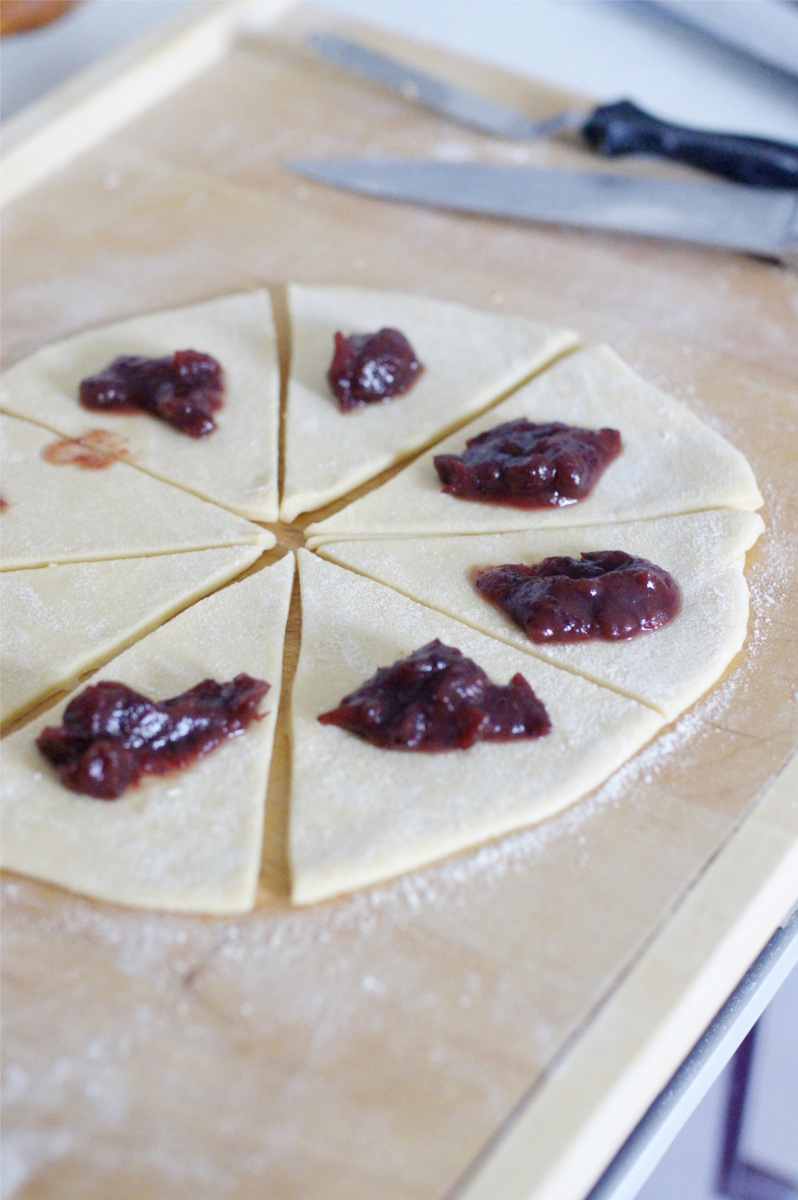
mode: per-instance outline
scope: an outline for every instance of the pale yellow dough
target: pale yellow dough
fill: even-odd
[[[285,522],[343,495],[483,409],[579,343],[576,334],[518,317],[490,314],[424,297],[350,287],[292,285],[288,290],[293,342],[285,427],[285,478],[280,516]],[[384,326],[397,328],[408,338],[425,369],[408,392],[386,403],[370,404],[343,415],[327,381],[336,330],[345,334],[373,332]]]
[[[542,662],[377,584],[299,551],[303,623],[302,647],[292,697],[293,774],[289,841],[294,903],[307,904],[389,878],[557,813],[597,786],[656,733],[664,721],[653,709]],[[336,727],[320,725],[317,719],[375,672],[437,637],[473,658],[496,683],[505,684],[520,671],[546,706],[553,724],[552,733],[541,739],[500,744],[479,743],[467,751],[427,754],[384,751]]]
[[[535,656],[648,704],[670,721],[706,691],[722,673],[744,642],[748,613],[748,591],[743,572],[744,557],[765,527],[759,515],[728,509],[642,522],[472,537],[354,541],[324,545],[321,555],[392,587],[417,600]],[[583,552],[620,549],[661,565],[674,576],[682,592],[682,610],[665,628],[623,642],[594,641],[541,646],[531,642],[511,618],[481,597],[470,581],[471,569],[511,563],[533,564],[553,555],[578,558]]]
[[[243,518],[120,462],[101,470],[84,470],[71,465],[51,465],[40,456],[43,448],[57,440],[51,432],[29,422],[2,415],[0,419],[0,446],[2,454],[2,496],[8,506],[2,514],[1,569],[38,567],[53,563],[136,557],[231,545],[254,545],[263,550],[275,545],[275,536]]]
[[[120,655],[93,678],[118,679],[158,700],[180,693],[208,676],[224,681],[243,671],[272,685],[262,704],[263,717],[242,735],[228,740],[182,773],[148,780],[109,803],[68,792],[33,743],[43,726],[59,723],[64,703],[5,740],[1,797],[3,830],[2,866],[106,901],[148,908],[204,913],[245,912],[254,904],[260,864],[264,806],[281,682],[283,643],[293,577],[293,559],[290,555],[274,565],[203,600]]]
[[[67,564],[31,570],[8,571],[0,574],[0,602],[4,619],[0,633],[0,669],[2,673],[0,720],[12,719],[56,691],[74,686],[83,672],[96,667],[176,613],[240,573],[260,556],[260,546],[246,546],[124,560]]]
[[[135,466],[250,518],[262,521],[277,520],[279,377],[276,336],[269,292],[261,290],[224,297],[184,308],[140,316],[88,331],[43,349],[11,368],[2,378],[2,410],[35,421],[69,438],[93,429],[104,428],[125,439]],[[169,356],[187,348],[214,355],[225,371],[225,403],[215,418],[218,429],[203,439],[192,438],[147,415],[116,415],[86,410],[77,403],[80,380],[99,372],[119,355]]]
[[[590,525],[652,518],[722,507],[756,510],[763,502],[750,467],[743,455],[683,406],[641,379],[607,346],[579,350],[553,366],[496,407],[430,450],[384,485],[324,521],[307,527],[308,544],[312,549],[326,541],[353,538],[506,532],[523,529]],[[554,421],[595,429],[607,426],[619,429],[625,447],[584,501],[560,508],[526,509],[463,500],[444,494],[432,461],[436,454],[464,452],[466,440],[494,426],[523,417],[535,423]]]

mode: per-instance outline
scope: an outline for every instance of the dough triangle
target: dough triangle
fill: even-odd
[[[321,555],[395,588],[413,598],[528,653],[652,706],[670,721],[715,683],[744,642],[748,615],[748,589],[743,573],[744,556],[765,528],[759,515],[735,510],[716,510],[657,520],[610,525],[468,537],[353,541],[324,545]],[[583,552],[618,548],[655,562],[673,574],[682,592],[682,610],[669,624],[654,632],[620,642],[594,641],[544,647],[531,642],[511,618],[481,597],[469,580],[471,568],[513,563],[533,564],[556,554],[578,558]]]
[[[0,439],[2,454],[2,496],[7,506],[2,514],[1,569],[45,566],[51,563],[135,557],[230,545],[256,545],[265,550],[277,542],[273,534],[242,518],[118,461],[102,470],[86,470],[70,465],[53,465],[42,459],[42,450],[55,441],[53,433],[27,421],[6,416],[0,417]]]
[[[458,305],[416,296],[350,287],[293,285],[288,289],[292,332],[292,362],[288,388],[285,441],[285,474],[280,519],[287,521],[336,499],[488,406],[557,357],[579,344],[575,334],[517,317],[488,314]],[[406,394],[386,403],[368,405],[342,415],[326,381],[332,354],[334,333],[372,333],[384,326],[398,328],[409,340],[425,369]]]
[[[302,604],[302,644],[292,699],[292,743],[293,771],[289,839],[294,901],[303,905],[385,879],[551,816],[596,787],[658,731],[664,720],[652,709],[535,659],[375,583],[299,551]],[[437,637],[473,658],[495,682],[505,684],[520,670],[546,706],[554,726],[547,738],[506,744],[479,743],[466,751],[420,754],[380,750],[336,727],[320,725],[316,718],[375,672]]]
[[[276,335],[268,291],[262,290],[219,298],[189,307],[137,317],[94,329],[45,348],[11,368],[3,377],[1,407],[6,412],[33,420],[66,437],[76,437],[91,429],[104,428],[124,439],[135,466],[252,519],[271,522],[277,519],[279,376]],[[171,356],[177,349],[192,349],[213,355],[225,369],[225,403],[216,416],[217,429],[204,439],[192,438],[147,415],[116,415],[86,410],[77,401],[80,380],[101,370],[119,355]]]
[[[607,346],[581,350],[556,364],[499,405],[422,456],[384,485],[326,520],[307,528],[308,544],[315,547],[323,541],[374,536],[470,534],[627,521],[722,507],[756,510],[763,502],[750,467],[740,452],[682,405],[643,381]],[[462,453],[466,439],[502,423],[525,417],[532,422],[558,421],[588,428],[613,427],[620,430],[625,448],[600,479],[591,495],[579,503],[560,508],[522,509],[463,500],[444,494],[432,460],[437,453]]]
[[[95,678],[119,679],[159,700],[180,693],[207,677],[226,681],[243,671],[272,685],[263,702],[264,716],[239,737],[229,739],[183,772],[150,779],[110,803],[68,792],[36,749],[34,739],[44,726],[59,723],[65,702],[6,739],[1,797],[3,826],[2,866],[102,900],[147,908],[206,913],[242,912],[254,904],[259,873],[265,797],[281,683],[283,641],[293,579],[293,556],[199,602],[113,660]]]
[[[99,665],[184,608],[240,573],[260,556],[260,546],[244,546],[122,560],[66,564],[31,570],[8,571],[0,574],[2,688],[0,696],[0,718],[5,723],[53,693],[76,684],[82,674]]]

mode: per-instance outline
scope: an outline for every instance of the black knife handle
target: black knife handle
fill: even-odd
[[[740,183],[761,187],[798,189],[798,146],[755,137],[699,130],[667,123],[650,115],[626,99],[594,109],[581,132],[592,148],[606,157],[640,153],[672,159]]]

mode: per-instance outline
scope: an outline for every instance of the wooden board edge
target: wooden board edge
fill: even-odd
[[[218,0],[151,32],[116,53],[101,59],[3,125],[2,177],[0,181],[0,208],[6,205],[199,74],[224,55],[238,32],[271,24],[294,4],[296,0]]]
[[[705,870],[569,1050],[511,1116],[451,1195],[455,1200],[582,1200],[717,1012],[798,898],[798,753],[777,776],[756,807]]]

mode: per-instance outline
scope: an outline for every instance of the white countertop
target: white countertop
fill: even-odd
[[[771,70],[741,53],[673,20],[654,4],[630,0],[323,0],[318,7],[376,23],[604,100],[627,97],[671,120],[798,141],[798,78]],[[86,0],[63,18],[42,29],[2,39],[2,114],[4,119],[75,74],[80,69],[160,23],[196,5],[196,0]],[[798,31],[798,7],[779,0],[702,0],[713,13],[757,10],[758,26],[765,26],[769,14],[794,20]]]

